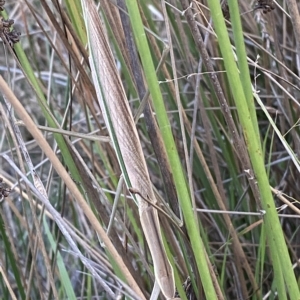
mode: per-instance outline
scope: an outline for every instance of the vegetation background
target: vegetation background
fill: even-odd
[[[20,41],[11,48],[6,40],[1,20],[0,89],[2,93],[0,107],[0,197],[0,299],[150,299],[155,279],[153,270],[154,252],[150,253],[141,225],[136,198],[149,196],[142,187],[128,185],[125,169],[136,162],[119,149],[119,141],[109,124],[112,119],[119,120],[130,115],[121,98],[128,100],[144,156],[147,167],[152,183],[142,182],[156,194],[164,247],[174,271],[177,297],[186,299],[300,299],[299,286],[300,235],[299,230],[299,163],[300,145],[299,132],[300,6],[296,0],[222,1],[155,1],[93,1],[98,10],[100,19],[94,18],[88,8],[92,1],[84,0],[24,1],[0,1],[3,19],[14,19],[14,29],[21,32]],[[98,41],[105,40],[106,35],[110,56],[97,58]],[[136,129],[129,130],[120,120],[119,125],[127,134],[123,141],[128,144]],[[110,105],[113,100],[118,115],[113,119],[103,108]],[[104,28],[104,37],[87,29],[96,27]],[[164,299],[163,293],[151,298]],[[141,176],[140,169],[135,169],[137,178]],[[105,92],[113,96],[109,102]],[[112,68],[102,68],[108,62]]]

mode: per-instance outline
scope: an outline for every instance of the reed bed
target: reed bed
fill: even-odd
[[[0,110],[0,299],[299,299],[300,215],[299,199],[300,143],[299,134],[300,6],[295,0],[221,1],[217,0],[201,1],[142,1],[132,0],[102,1],[82,0],[44,1],[1,1]]]

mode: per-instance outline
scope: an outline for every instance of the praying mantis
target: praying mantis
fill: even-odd
[[[155,278],[156,282],[166,299],[174,299],[175,291],[175,287],[173,270],[165,251],[161,234],[158,213],[154,206],[144,200],[147,199],[155,205],[156,201],[147,169],[145,160],[132,114],[121,82],[118,74],[110,47],[103,29],[99,15],[92,1],[88,0],[82,1],[84,12],[84,16],[88,35],[90,56],[90,61],[94,83],[96,88],[99,103],[120,165],[125,182],[130,191],[138,207],[141,225],[149,247],[153,261]]]

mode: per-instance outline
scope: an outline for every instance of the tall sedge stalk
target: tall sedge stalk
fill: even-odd
[[[172,134],[170,125],[165,108],[161,92],[159,86],[149,47],[140,14],[136,0],[127,0],[126,2],[131,23],[134,35],[144,70],[145,77],[147,82],[157,119],[166,148],[167,153],[173,173],[175,184],[182,211],[196,261],[197,267],[199,271],[203,285],[204,291],[207,299],[217,299],[216,293],[213,284],[207,262],[206,253],[193,212],[191,202],[189,191],[182,168]]]
[[[218,0],[212,0],[208,2],[213,20],[226,70],[228,79],[237,109],[240,122],[243,129],[244,136],[253,168],[253,169],[261,195],[262,208],[266,211],[264,218],[266,229],[268,233],[267,239],[269,244],[275,275],[276,287],[281,299],[286,299],[286,289],[291,299],[300,299],[300,294],[296,279],[293,270],[283,234],[269,185],[269,183],[264,164],[264,160],[259,138],[257,134],[257,124],[254,124],[255,118],[250,114],[249,105],[252,106],[251,102],[247,102],[245,95],[245,87],[248,92],[249,80],[244,76],[240,76],[233,54],[232,49],[222,13],[221,7]],[[239,21],[236,16],[238,13],[238,5],[237,1],[230,1],[230,11],[234,17],[232,19],[235,24],[233,27],[235,40],[241,41],[243,33],[238,23]],[[239,48],[239,66],[245,65],[246,59],[246,54],[244,50]],[[284,279],[285,287],[282,283]]]

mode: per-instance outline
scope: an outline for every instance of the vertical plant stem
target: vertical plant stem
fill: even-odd
[[[248,65],[247,60],[246,50],[243,36],[243,32],[238,4],[237,0],[227,1],[230,9],[230,16],[235,44],[238,61],[238,67],[239,65],[241,83],[243,87],[244,94],[246,99],[252,122],[258,139],[259,139],[259,130],[257,122],[257,119],[252,91],[250,74]]]
[[[288,293],[291,299],[299,299],[300,295],[299,290],[290,259],[281,227],[272,195],[270,190],[269,183],[265,168],[263,155],[259,141],[255,130],[252,121],[241,83],[239,73],[234,58],[228,34],[226,28],[220,4],[218,0],[212,0],[208,2],[223,58],[228,79],[238,112],[239,120],[243,129],[244,136],[248,150],[256,180],[261,194],[262,207],[266,212],[264,219],[266,226],[270,248],[275,274],[275,280],[284,278]],[[283,281],[279,280],[277,287],[279,294],[284,295],[285,291],[285,287],[280,284]]]
[[[204,245],[200,237],[199,230],[196,224],[191,204],[189,192],[184,174],[171,131],[171,127],[168,119],[155,71],[149,47],[137,3],[136,1],[128,0],[126,2],[134,34],[144,70],[146,78],[152,99],[158,122],[166,148],[173,174],[176,188],[183,213],[187,229],[195,256],[198,269],[199,270],[203,286],[207,299],[217,299],[216,293],[213,284],[209,271]]]

